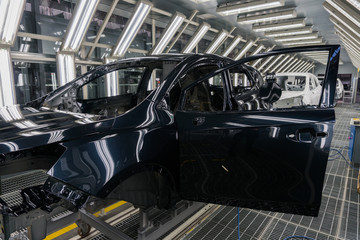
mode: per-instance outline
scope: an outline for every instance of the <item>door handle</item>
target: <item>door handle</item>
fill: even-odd
[[[199,126],[202,125],[205,121],[205,117],[195,117],[192,122],[193,122],[194,127],[195,126]]]
[[[287,134],[286,137],[288,139],[295,142],[308,143],[312,143],[317,137],[321,138],[329,136],[327,132],[317,132],[312,128],[302,128],[304,129],[299,129],[294,133]]]

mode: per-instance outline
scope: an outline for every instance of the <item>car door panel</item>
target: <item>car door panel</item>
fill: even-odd
[[[258,209],[313,216],[317,216],[320,207],[323,183],[335,120],[335,116],[330,97],[333,93],[336,77],[337,47],[331,45],[330,56],[334,57],[330,62],[327,73],[332,76],[325,76],[324,87],[321,98],[321,104],[322,108],[310,107],[253,111],[235,111],[212,112],[178,111],[174,117],[179,131],[180,151],[180,180],[181,194],[184,199],[207,202]],[[236,64],[222,68],[225,72]],[[245,60],[237,63],[242,64]]]
[[[180,167],[182,193],[184,198],[191,200],[212,202],[220,204],[231,205],[261,209],[291,212],[312,215],[318,210],[321,200],[321,194],[330,143],[334,121],[334,112],[330,110],[314,111],[275,112],[239,113],[235,112],[220,114],[178,113],[177,120],[183,123],[179,129],[180,135],[181,169]],[[300,139],[302,129],[310,129],[313,139],[309,142]],[[203,117],[205,122],[200,126],[195,126],[189,119],[199,118]],[[279,201],[276,207],[270,203]],[[288,138],[293,134],[295,139]],[[309,204],[307,208],[304,203]]]

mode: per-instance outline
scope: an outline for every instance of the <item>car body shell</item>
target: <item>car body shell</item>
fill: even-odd
[[[332,107],[337,69],[339,46],[317,46],[280,50],[255,56],[235,62],[215,55],[171,55],[128,59],[102,66],[78,78],[41,98],[22,106],[9,106],[1,109],[0,175],[38,168],[48,169],[49,177],[43,188],[79,207],[85,204],[89,196],[108,199],[122,199],[144,208],[155,206],[166,208],[173,206],[179,199],[183,199],[316,216],[320,208],[322,187],[335,117]],[[321,108],[288,109],[272,111],[261,109],[257,111],[242,111],[234,101],[228,71],[250,61],[282,53],[314,50],[329,50],[331,59],[320,101]],[[105,116],[82,113],[84,102],[77,101],[78,91],[82,86],[107,73],[120,68],[136,66],[152,66],[161,63],[174,63],[164,80],[156,89],[120,115]],[[220,74],[223,80],[223,110],[216,112],[185,111],[186,94],[204,81]],[[199,67],[210,65],[217,68],[183,88],[179,94],[176,110],[170,107],[171,91],[188,72]],[[90,103],[105,106],[111,98],[104,98]],[[300,152],[294,156],[293,151]]]
[[[316,76],[310,73],[276,73],[276,78],[283,77],[287,77],[292,80],[296,81],[296,78],[303,77],[304,79],[304,84],[300,86],[301,85],[292,86],[285,83],[288,87],[282,88],[282,94],[279,100],[273,105],[277,107],[282,107],[292,105],[318,105],[320,100],[322,90],[322,86],[321,86],[319,81]],[[290,90],[292,87],[299,88]]]

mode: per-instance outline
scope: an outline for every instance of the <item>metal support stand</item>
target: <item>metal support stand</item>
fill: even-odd
[[[100,219],[89,213],[85,210],[80,208],[79,212],[79,216],[82,223],[83,224],[85,223],[95,228],[111,239],[128,240],[134,240],[116,228],[112,226]]]
[[[167,232],[175,227],[183,221],[205,206],[205,204],[196,202],[181,201],[181,202],[177,204],[176,208],[173,209],[161,214],[162,218],[156,217],[151,216],[150,212],[155,209],[140,209],[139,214],[139,219],[138,240],[153,240],[158,239],[162,236]],[[76,221],[79,227],[85,234],[90,227],[94,227],[103,234],[112,239],[131,240],[132,238],[127,235],[123,232],[89,213],[84,209],[80,209],[78,213],[79,213],[79,219]]]

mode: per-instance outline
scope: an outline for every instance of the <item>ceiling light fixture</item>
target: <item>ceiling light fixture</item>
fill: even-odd
[[[353,32],[355,34],[359,37],[360,37],[360,26],[351,21],[344,15],[331,5],[327,2],[324,2],[323,5],[324,7],[330,14],[331,15],[329,19],[335,24],[335,23],[340,22]]]
[[[291,56],[289,55],[286,56],[273,68],[271,72],[276,72],[277,69],[278,71],[278,68]]]
[[[292,62],[284,69],[283,68],[283,72],[289,72],[290,69],[294,67],[293,66],[300,60],[298,58],[294,58]]]
[[[246,43],[246,44],[235,57],[234,60],[238,60],[244,56],[248,51],[255,43],[255,42],[251,40]]]
[[[280,72],[284,69],[286,68],[286,65],[287,67],[289,63],[293,60],[295,56],[293,56],[289,58],[278,70],[278,72]]]
[[[15,38],[17,32],[19,27],[22,15],[24,11],[25,3],[27,1],[21,0],[1,0],[0,3],[0,43],[9,45],[13,45]]]
[[[285,36],[298,35],[312,33],[312,28],[311,26],[307,26],[307,27],[300,28],[287,30],[275,31],[270,32],[266,32],[265,35],[267,37],[280,37]]]
[[[159,40],[155,45],[151,51],[150,54],[156,55],[162,53],[179,28],[183,22],[186,16],[181,13],[176,12],[163,32]]]
[[[330,16],[330,20],[334,25],[336,30],[336,28],[337,28],[344,32],[345,32],[350,35],[354,38],[360,38],[360,34],[359,33],[355,33],[354,31],[343,24],[335,19],[334,17]]]
[[[278,56],[277,56],[274,61],[271,62],[263,72],[266,73],[267,73],[270,68],[281,59],[284,55],[282,54]]]
[[[323,43],[322,39],[317,39],[313,40],[309,40],[296,42],[297,41],[282,42],[283,45],[288,46],[306,45],[313,44],[321,44]]]
[[[305,23],[304,19],[299,19],[295,20],[276,23],[264,24],[253,26],[253,31],[257,32],[266,31],[264,32],[268,31],[281,30],[295,28],[304,27],[305,25]]]
[[[242,38],[238,35],[238,36],[234,38],[232,42],[231,42],[229,46],[225,51],[226,52],[222,53],[222,56],[227,57],[230,53],[240,42]]]
[[[140,29],[145,20],[149,13],[153,5],[153,4],[146,0],[140,0],[135,8],[135,12],[127,22],[125,27],[122,32],[115,46],[116,46],[112,53],[112,56],[117,57],[123,57],[130,46],[136,35]]]
[[[255,67],[259,62],[263,60],[263,58],[260,58],[257,60],[252,64],[250,65],[253,67]],[[270,51],[274,48],[275,48],[276,45],[273,45],[273,46],[266,49],[265,52],[269,52]]]
[[[227,35],[228,37],[228,32],[226,30],[222,30],[215,38],[211,43],[207,49],[206,48],[205,53],[211,54],[215,52],[217,52],[216,51],[226,39]]]
[[[286,10],[288,11],[283,11],[272,13],[263,14],[259,15],[248,16],[240,17],[236,21],[240,24],[251,24],[270,21],[275,21],[293,18],[295,18],[297,15],[295,10]]]
[[[281,42],[292,41],[303,40],[314,39],[318,38],[318,33],[314,33],[310,34],[296,35],[281,37],[274,38],[275,41]]]
[[[295,72],[294,71],[300,64],[302,64],[303,60],[302,59],[298,59],[294,65],[287,71],[291,72]]]
[[[347,1],[360,11],[360,2],[357,0],[347,0]]]
[[[193,36],[188,42],[182,51],[182,53],[190,53],[195,47],[198,43],[203,37],[210,28],[210,25],[206,23],[202,23],[194,34]]]
[[[227,4],[217,7],[216,12],[221,15],[232,15],[250,12],[277,7],[284,6],[284,0],[255,0],[257,1],[253,1],[245,3]]]
[[[360,26],[360,12],[350,4],[346,1],[342,0],[327,0],[325,1],[331,5],[343,15],[349,19],[352,22],[358,26]]]
[[[0,48],[0,83],[1,81],[0,88],[0,106],[7,106],[16,104],[15,90],[13,72],[13,64],[11,61],[10,52],[9,50],[4,48]]]
[[[259,71],[265,67],[275,56],[271,56],[269,57],[260,65],[258,69]]]
[[[70,21],[64,39],[63,44],[61,48],[62,51],[69,51],[73,52],[79,50],[81,43],[90,24],[93,16],[96,10],[99,0],[91,1],[81,0],[76,4],[73,16]]]
[[[252,52],[250,56],[253,56],[259,53],[261,50],[265,48],[264,45],[260,44],[259,44],[256,49]]]

